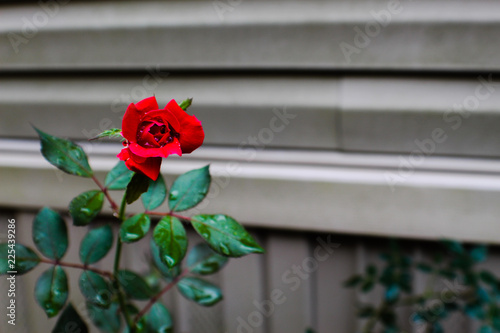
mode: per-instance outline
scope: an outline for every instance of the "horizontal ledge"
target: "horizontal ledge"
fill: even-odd
[[[213,180],[210,193],[199,209],[186,213],[226,213],[249,225],[261,227],[406,237],[431,239],[455,238],[467,241],[498,243],[496,218],[500,213],[498,202],[500,195],[499,161],[431,157],[409,175],[407,170],[400,170],[395,156],[299,151],[260,151],[252,158],[241,156],[236,149],[205,147],[181,158],[170,157],[164,161],[162,172],[170,185],[176,175],[210,163]],[[0,205],[11,207],[38,207],[46,205],[65,210],[68,200],[85,190],[95,188],[90,180],[64,174],[45,162],[39,153],[37,141],[1,140],[0,145],[0,181],[8,191],[0,191]],[[115,155],[120,148],[119,144],[101,144],[91,148],[90,163],[100,179],[117,161]],[[404,181],[390,184],[385,176],[387,172],[402,177]],[[131,212],[141,212],[141,205],[136,203],[131,208]]]
[[[2,15],[0,26],[0,52],[2,59],[0,70],[37,68],[42,69],[135,69],[151,65],[158,65],[168,68],[202,68],[249,69],[254,68],[349,69],[353,68],[392,69],[467,70],[477,71],[500,70],[497,44],[491,42],[500,31],[500,5],[495,2],[462,2],[458,5],[450,1],[427,2],[401,1],[402,11],[392,15],[387,23],[380,21],[378,30],[364,42],[359,42],[358,29],[366,29],[366,24],[376,22],[374,12],[389,11],[389,2],[366,2],[354,5],[346,1],[327,2],[313,1],[305,3],[297,2],[241,2],[230,11],[222,15],[214,7],[214,2],[169,2],[139,3],[125,2],[68,4],[59,8],[58,12],[38,27],[32,22],[34,33],[25,34],[26,27],[40,15],[48,15],[38,6],[8,6]],[[345,44],[351,45],[356,51],[346,54]],[[464,48],[463,39],[466,35],[469,47]],[[80,47],[71,49],[64,46],[70,44]]]

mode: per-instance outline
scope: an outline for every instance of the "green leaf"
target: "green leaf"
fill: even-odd
[[[130,181],[127,186],[125,195],[127,204],[130,204],[137,200],[142,194],[148,190],[149,184],[149,178],[141,173],[135,173]]]
[[[108,308],[111,303],[113,292],[108,282],[100,275],[94,272],[85,270],[80,276],[79,283],[79,287],[82,294],[86,299],[87,301],[91,302],[96,305],[101,307]]]
[[[88,333],[88,328],[86,324],[74,308],[70,302],[64,310],[58,319],[56,324],[51,333],[71,333],[69,332],[78,333]]]
[[[398,285],[394,284],[390,286],[389,286],[386,291],[385,294],[385,298],[387,302],[391,303],[397,300],[399,296],[400,290]]]
[[[201,235],[215,251],[221,254],[232,257],[239,257],[251,253],[263,253],[264,251],[247,231],[236,221],[229,216],[220,214],[216,215],[207,215],[203,214],[192,217],[191,222],[196,231]]]
[[[160,259],[170,268],[176,266],[184,257],[186,253],[188,244],[186,232],[181,222],[177,217],[165,216],[160,220],[153,233],[153,238],[160,250]]]
[[[118,279],[120,284],[125,291],[127,295],[134,299],[142,300],[146,300],[153,296],[154,292],[142,277],[134,272],[127,270],[120,270],[118,274]]]
[[[90,140],[94,140],[108,137],[111,138],[118,138],[122,140],[123,141],[125,140],[121,134],[122,130],[117,128],[113,128],[104,131],[95,137],[90,139]]]
[[[364,293],[366,293],[372,290],[375,285],[375,280],[374,282],[373,278],[369,278],[365,280],[364,280],[362,284],[361,285],[361,291]]]
[[[38,250],[45,256],[52,259],[61,259],[64,255],[68,246],[68,242],[67,227],[64,221],[58,213],[44,206],[39,212],[35,218],[33,224],[32,232],[33,240]]]
[[[362,307],[358,310],[358,316],[361,318],[367,318],[372,316],[376,313],[375,309],[371,306],[367,305]]]
[[[190,300],[194,301],[199,304],[205,306],[210,306],[215,304],[223,298],[221,290],[216,286],[204,280],[194,277],[185,277],[179,281],[177,285],[178,289],[183,296]]]
[[[209,171],[209,167],[208,165],[203,168],[192,170],[181,175],[175,180],[170,191],[168,203],[171,210],[174,211],[182,211],[194,207],[204,199],[208,192],[210,186],[211,178]]]
[[[113,244],[113,233],[111,227],[108,225],[104,225],[104,226],[90,230],[83,239],[80,245],[80,260],[85,264],[91,264],[96,262],[100,260],[108,253],[111,248]]]
[[[161,259],[160,254],[160,250],[158,246],[152,238],[150,242],[151,254],[154,265],[163,276],[169,280],[173,280],[172,279],[180,274],[180,269],[179,265],[174,267],[170,269]]]
[[[416,268],[423,272],[428,273],[432,272],[433,270],[432,266],[428,264],[424,263],[418,263]]]
[[[442,242],[445,247],[451,252],[455,254],[463,254],[465,251],[461,243],[456,241],[450,240],[443,240]]]
[[[90,302],[86,303],[89,316],[92,321],[96,327],[105,332],[116,333],[120,332],[121,325],[119,303],[112,303],[109,308],[105,309],[97,306]]]
[[[56,316],[63,307],[68,297],[68,283],[66,274],[60,266],[53,266],[42,273],[36,283],[35,290],[35,297],[39,305],[42,307],[49,318]]]
[[[124,221],[121,226],[120,231],[120,237],[123,242],[128,243],[135,242],[141,239],[146,235],[149,230],[150,226],[150,219],[148,215],[141,213],[143,214],[138,214]]]
[[[168,310],[161,304],[157,302],[151,308],[147,314],[145,319],[146,327],[146,332],[151,333],[169,333],[173,332],[173,324],[172,319]]]
[[[73,219],[73,225],[78,226],[84,226],[88,224],[98,215],[101,210],[104,200],[104,193],[99,190],[92,190],[80,194],[71,201],[69,207],[69,212]]]
[[[185,112],[189,106],[191,106],[193,98],[189,98],[183,101],[179,104],[180,108],[184,110]]]
[[[203,275],[213,274],[220,270],[227,262],[228,258],[219,254],[214,251],[205,243],[200,243],[191,249],[187,257],[187,265],[192,273]]]
[[[360,284],[363,280],[363,278],[359,275],[354,275],[344,282],[344,287],[348,288],[353,287],[355,287]]]
[[[14,271],[17,272],[16,275],[21,275],[26,273],[38,265],[40,259],[34,251],[27,247],[18,243],[12,244],[4,243],[0,243],[0,275],[6,274],[10,271]],[[15,262],[8,260],[14,260],[8,255],[12,255],[15,254]]]
[[[481,245],[474,248],[470,251],[470,255],[473,261],[477,263],[484,262],[486,259],[488,254],[488,250],[486,246],[485,245]]]
[[[149,187],[147,191],[142,195],[142,201],[146,211],[150,211],[155,209],[161,205],[164,201],[166,197],[167,191],[166,185],[164,179],[160,173],[156,181],[149,179]]]
[[[480,279],[487,284],[488,284],[492,286],[496,286],[498,283],[498,281],[495,275],[488,271],[484,271],[484,270],[479,273],[479,275]],[[16,258],[17,260],[17,257]]]
[[[107,175],[105,179],[105,187],[110,190],[122,190],[126,189],[128,185],[134,174],[135,173],[127,168],[124,161],[119,161],[116,165]]]
[[[41,131],[34,127],[40,137],[41,145],[41,153],[49,162],[61,170],[69,174],[85,177],[93,177],[93,172],[88,163],[87,156],[81,147],[68,140],[49,135]]]

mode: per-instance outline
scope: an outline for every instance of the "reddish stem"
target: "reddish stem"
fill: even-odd
[[[71,263],[61,262],[61,261],[42,258],[41,257],[40,262],[67,267],[76,268],[84,270],[92,271],[101,275],[105,276],[109,278],[113,278],[113,274],[111,272],[105,271],[92,267],[83,264]]]
[[[110,203],[111,207],[114,212],[118,214],[118,212],[119,208],[117,204],[111,197],[107,188],[103,186],[95,176],[94,174],[92,177],[93,180],[100,189],[103,192]]]
[[[179,281],[180,280],[189,273],[189,269],[185,269],[182,273],[177,276],[158,293],[151,298],[146,305],[136,316],[134,320],[134,325],[142,318],[159,299],[161,296],[175,286]]]
[[[172,216],[178,218],[182,220],[190,221],[192,219],[189,217],[185,216],[171,212],[159,212],[149,211],[145,211],[145,214],[159,216]]]

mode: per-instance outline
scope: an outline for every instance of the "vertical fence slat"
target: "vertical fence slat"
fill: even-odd
[[[316,240],[316,244],[313,248],[313,254],[319,263],[317,274],[317,308],[318,320],[317,333],[342,332],[355,332],[356,328],[356,309],[354,308],[355,294],[353,290],[342,287],[344,281],[357,272],[356,269],[356,256],[354,244],[340,241],[337,240],[333,234],[326,236],[318,236]],[[338,248],[332,244],[338,242]]]
[[[312,283],[311,274],[305,271],[304,266],[309,265],[309,244],[307,239],[294,234],[276,234],[274,233],[269,236],[267,246],[267,255],[268,285],[265,300],[267,301],[271,300],[274,308],[269,317],[269,332],[304,333],[306,329],[310,324],[309,308],[312,306],[306,302],[310,299],[307,294],[311,289],[309,284]]]

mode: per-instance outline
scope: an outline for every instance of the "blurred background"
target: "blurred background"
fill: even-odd
[[[357,332],[361,326],[356,314],[357,293],[342,286],[343,281],[377,259],[389,236],[404,239],[408,251],[418,257],[432,252],[434,241],[444,238],[493,245],[488,267],[499,272],[500,178],[500,86],[498,76],[500,68],[500,1],[392,0],[357,1],[339,0],[279,1],[231,0],[187,1],[39,1],[0,1],[0,231],[5,238],[8,219],[16,218],[18,243],[31,244],[32,218],[43,205],[65,212],[71,198],[94,187],[91,181],[63,174],[47,163],[40,154],[38,138],[31,124],[50,134],[81,142],[90,157],[90,163],[100,179],[116,164],[120,143],[86,141],[104,130],[121,126],[121,119],[128,104],[155,94],[161,107],[174,98],[178,103],[191,96],[194,100],[188,111],[202,121],[206,135],[204,146],[183,158],[169,157],[161,167],[169,185],[178,174],[210,163],[214,182],[201,212],[226,213],[246,225],[267,252],[235,260],[211,279],[223,289],[225,300],[209,309],[185,301],[175,291],[163,298],[175,321],[175,332],[303,333],[308,327],[317,332]],[[18,279],[18,323],[14,328],[1,319],[0,332],[49,332],[54,325],[33,300],[33,286],[43,266]],[[124,265],[138,270],[145,269],[147,242],[143,242],[144,253],[124,247]],[[81,312],[84,302],[77,285],[78,271],[69,269],[72,304]],[[474,332],[478,327],[466,318],[456,317],[449,321],[448,332]],[[71,250],[64,261],[78,261],[78,244],[85,233],[82,228],[71,227]],[[407,313],[400,317],[407,332],[416,332]],[[191,231],[191,245],[200,239]],[[271,302],[277,289],[283,297]],[[97,224],[114,220],[105,215]],[[113,261],[109,257],[99,265],[104,267]],[[8,298],[1,296],[0,303],[4,309]],[[1,291],[7,288],[7,281],[0,280]]]

